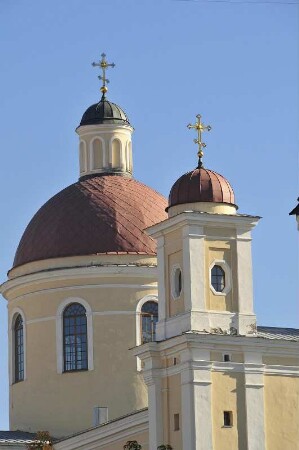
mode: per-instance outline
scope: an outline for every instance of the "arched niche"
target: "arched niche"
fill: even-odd
[[[101,169],[104,167],[104,147],[103,143],[99,138],[95,138],[92,142],[92,170]]]
[[[119,139],[114,139],[111,146],[112,156],[111,161],[112,159],[112,168],[120,168],[122,167],[121,148],[121,143]]]

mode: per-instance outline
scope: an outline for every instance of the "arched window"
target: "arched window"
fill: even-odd
[[[63,314],[63,335],[64,357],[64,372],[71,371],[88,370],[87,338],[87,320],[85,307],[78,303],[72,303],[66,307]]]
[[[149,342],[155,341],[156,328],[156,324],[158,320],[158,306],[157,302],[153,301],[148,301],[142,306],[141,313],[141,338],[142,344]]]
[[[20,314],[18,314],[15,320],[14,327],[14,382],[24,381],[24,337],[23,320]]]
[[[216,292],[221,292],[224,290],[225,286],[225,273],[222,267],[218,265],[214,265],[212,268],[211,273],[211,283],[213,287]]]

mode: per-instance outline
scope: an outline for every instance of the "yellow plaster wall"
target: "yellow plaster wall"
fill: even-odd
[[[244,375],[240,373],[230,373],[212,372],[212,409],[213,443],[213,450],[246,450],[246,418],[245,405],[244,382]],[[223,426],[223,411],[233,411],[233,425],[230,429]]]
[[[222,260],[226,261],[230,268],[233,275],[234,271],[234,267],[236,259],[235,246],[234,241],[210,240],[205,241],[206,251],[206,279],[210,281],[210,267],[214,260]],[[206,308],[212,310],[225,311],[229,311],[233,312],[238,310],[237,303],[237,299],[234,293],[234,287],[237,285],[234,277],[232,280],[232,286],[230,292],[226,294],[215,295],[210,286],[210,282],[206,283]]]
[[[299,378],[283,376],[266,375],[264,379],[265,387],[265,419],[266,441],[266,446],[267,450],[299,450]]]
[[[52,435],[59,437],[93,426],[93,406],[109,406],[109,420],[147,406],[147,390],[140,375],[136,372],[136,359],[129,351],[136,343],[136,317],[135,313],[137,302],[146,295],[157,294],[156,289],[128,288],[99,288],[95,286],[87,288],[70,288],[66,290],[47,290],[9,303],[9,312],[15,307],[20,307],[25,313],[26,322],[33,320],[36,322],[26,324],[26,345],[27,379],[11,386],[10,422],[12,429],[30,430],[35,431],[41,429],[50,431]],[[94,370],[80,372],[57,374],[56,333],[56,315],[59,304],[68,297],[79,297],[88,302],[93,312],[115,311],[115,314],[103,315],[93,315]],[[144,280],[136,279],[129,280],[137,286]],[[124,311],[130,314],[120,314],[116,311]],[[113,283],[124,281],[116,278]],[[106,388],[113,385],[113,391]]]
[[[299,364],[299,358],[289,357],[284,357],[278,356],[272,355],[274,356],[263,356],[263,364],[270,365],[277,365],[294,366],[298,366]]]
[[[166,309],[166,313],[167,317],[169,317],[178,314],[184,310],[184,306],[183,291],[182,292],[180,298],[175,300],[172,298],[171,291],[171,284],[172,266],[175,264],[179,264],[182,270],[182,280],[183,278],[183,267],[182,244],[182,234],[181,230],[176,230],[169,233],[165,236],[165,245],[164,249],[165,265],[165,293],[167,301]]]

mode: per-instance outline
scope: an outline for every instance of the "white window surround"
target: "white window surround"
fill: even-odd
[[[10,318],[9,341],[9,381],[11,386],[15,381],[14,377],[15,367],[15,337],[14,328],[16,317],[19,315],[21,315],[23,322],[23,337],[24,359],[24,377],[23,382],[26,378],[26,346],[27,348],[26,341],[26,320],[25,315],[22,309],[17,307],[12,310]]]
[[[61,302],[58,308],[56,316],[56,344],[57,366],[57,373],[62,374],[64,371],[64,367],[63,340],[63,313],[65,309],[69,304],[74,303],[78,303],[85,307],[86,312],[87,322],[87,334],[88,356],[88,371],[93,370],[94,366],[93,359],[93,328],[92,311],[90,306],[87,301],[81,298],[75,297],[68,297]]]
[[[231,270],[229,266],[225,260],[216,260],[216,259],[210,264],[209,271],[209,282],[210,288],[214,295],[223,296],[227,295],[231,290],[232,283],[231,274]],[[220,266],[223,270],[225,274],[225,285],[224,290],[220,292],[216,291],[212,285],[211,276],[211,274],[212,268],[216,265]]]
[[[136,346],[140,346],[142,342],[141,339],[141,313],[143,305],[149,301],[153,301],[157,303],[158,303],[158,296],[153,294],[149,294],[140,299],[136,307]],[[141,360],[139,357],[135,357],[137,358],[137,371],[141,371],[142,369]]]
[[[171,273],[171,282],[170,280],[171,288],[171,295],[174,300],[179,300],[183,291],[183,273],[180,265],[179,264],[175,264],[172,266]],[[180,270],[181,274],[181,289],[179,293],[177,292],[176,279],[176,274],[178,269]]]

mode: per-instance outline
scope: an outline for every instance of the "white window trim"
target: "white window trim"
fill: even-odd
[[[153,294],[149,294],[139,300],[136,307],[136,346],[140,346],[142,342],[141,341],[141,313],[143,305],[149,301],[153,301],[157,303],[158,305],[158,296]],[[142,369],[141,360],[137,355],[137,371],[141,371]]]
[[[231,270],[229,266],[225,260],[219,260],[215,259],[210,265],[209,270],[209,282],[210,288],[214,295],[223,296],[227,295],[231,290],[232,282],[231,274]],[[220,266],[223,270],[225,274],[225,285],[224,290],[220,292],[216,291],[212,285],[211,273],[212,269],[215,265],[216,265]]]
[[[27,346],[26,337],[26,320],[25,315],[22,309],[16,306],[11,313],[10,319],[9,342],[9,381],[10,385],[14,384],[15,382],[15,337],[14,328],[16,317],[20,314],[22,318],[23,322],[23,338],[24,360],[24,377],[22,381],[25,381],[27,377],[26,362],[26,350]]]
[[[75,297],[68,297],[61,302],[58,308],[56,316],[56,343],[57,365],[57,373],[61,374],[64,372],[63,347],[63,313],[65,309],[69,304],[74,303],[79,303],[86,309],[87,325],[87,333],[88,355],[88,371],[94,370],[93,351],[93,328],[92,311],[90,306],[87,301],[81,298]]]
[[[181,298],[181,295],[183,291],[183,272],[181,267],[179,264],[175,264],[172,266],[171,273],[171,295],[174,300],[177,300]],[[178,268],[181,272],[181,290],[179,294],[178,296],[176,292],[175,281],[175,273]]]

